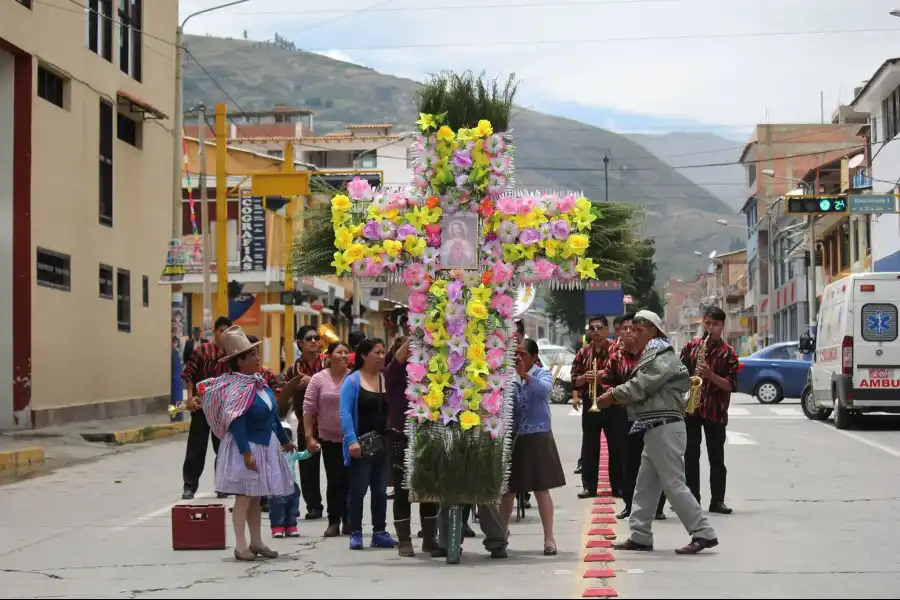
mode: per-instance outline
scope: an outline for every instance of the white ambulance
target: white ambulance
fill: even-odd
[[[803,399],[803,411],[812,420],[826,420],[833,412],[835,425],[839,429],[849,429],[860,414],[876,412],[900,413],[900,342],[898,338],[898,307],[900,303],[900,273],[865,273],[853,275],[832,283],[825,288],[818,316],[817,334],[814,345],[807,342],[814,354],[810,375],[811,391]]]

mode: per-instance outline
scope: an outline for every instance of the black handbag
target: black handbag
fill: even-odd
[[[385,443],[383,434],[375,431],[364,434],[358,437],[357,442],[360,446],[361,456],[368,458],[381,454],[385,449]],[[379,372],[379,415],[384,409],[384,394],[382,386],[381,374]]]

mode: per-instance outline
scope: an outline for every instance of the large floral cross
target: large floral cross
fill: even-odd
[[[513,147],[508,134],[494,132],[491,123],[481,120],[475,128],[453,131],[440,116],[422,114],[418,123],[422,133],[416,142],[417,158],[412,185],[397,191],[375,189],[359,178],[348,184],[348,193],[335,196],[331,202],[336,251],[333,264],[338,275],[348,273],[364,282],[402,280],[409,289],[409,328],[416,342],[408,366],[408,384],[410,450],[407,458],[410,487],[420,497],[454,498],[458,501],[495,500],[502,491],[509,454],[508,436],[512,414],[513,337],[514,295],[520,284],[575,287],[582,280],[595,277],[596,264],[585,256],[592,222],[596,219],[590,200],[575,194],[519,193],[512,189]],[[464,466],[454,470],[454,463],[469,464],[478,460],[488,461],[487,469],[476,475]]]

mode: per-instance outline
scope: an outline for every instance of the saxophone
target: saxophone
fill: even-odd
[[[687,415],[692,415],[696,413],[700,407],[701,391],[703,380],[698,374],[701,366],[706,364],[706,360],[708,333],[704,333],[699,349],[695,366],[694,374],[691,378],[691,387],[686,409]]]

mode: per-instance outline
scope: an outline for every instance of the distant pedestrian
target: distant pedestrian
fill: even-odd
[[[198,344],[183,368],[182,379],[187,383],[187,393],[186,408],[191,414],[191,420],[183,466],[183,499],[188,500],[193,499],[199,486],[199,480],[204,469],[210,437],[210,428],[205,414],[200,405],[196,396],[196,384],[207,379],[219,376],[228,372],[228,364],[219,360],[226,355],[220,344],[220,335],[233,324],[227,317],[221,317],[216,320],[214,330],[214,344]],[[214,452],[218,453],[220,439],[213,433],[212,442]]]
[[[235,542],[234,557],[240,561],[253,561],[258,556],[275,559],[279,554],[265,546],[261,534],[261,497],[290,497],[294,492],[294,480],[282,451],[296,451],[296,446],[285,433],[278,417],[275,396],[260,374],[259,342],[252,344],[239,326],[232,326],[219,336],[223,354],[221,361],[228,364],[230,372],[202,383],[198,386],[211,429],[222,440],[221,457],[216,466],[216,490],[235,496],[233,515]],[[249,544],[244,530],[249,529]]]
[[[683,417],[686,406],[685,395],[690,388],[690,376],[664,334],[661,319],[653,312],[644,310],[637,313],[634,320],[635,351],[641,354],[632,376],[628,381],[605,392],[598,399],[598,404],[605,409],[615,402],[626,406],[630,417],[634,422],[631,434],[644,433],[644,448],[630,518],[630,538],[612,547],[620,550],[649,551],[653,549],[652,528],[660,495],[663,491],[691,538],[689,545],[675,551],[680,554],[694,554],[718,545],[716,534],[686,484],[684,455],[686,447],[686,432]]]
[[[209,343],[209,340],[202,338],[202,330],[199,326],[192,329],[192,335],[185,343],[182,356],[182,361],[185,365],[189,361],[195,349],[201,345]]]

